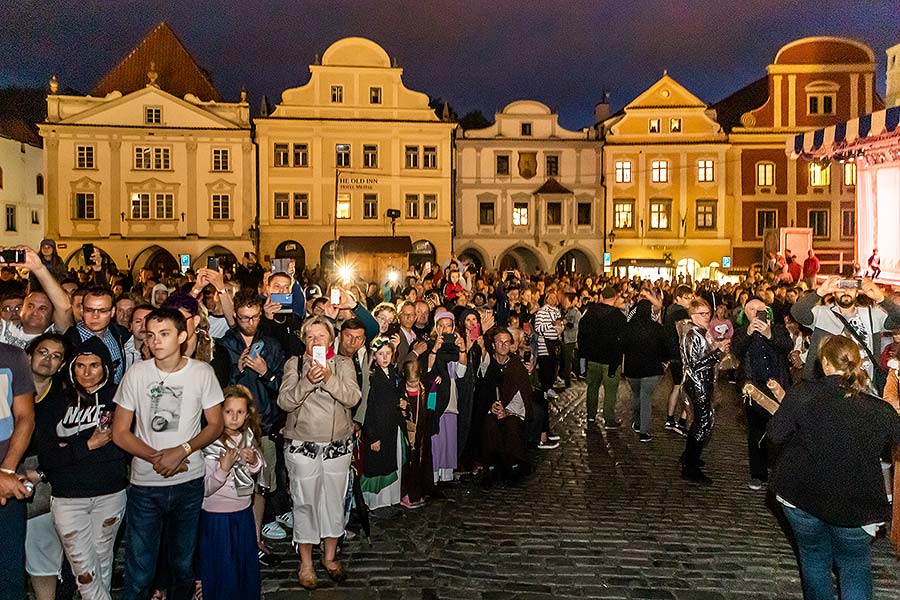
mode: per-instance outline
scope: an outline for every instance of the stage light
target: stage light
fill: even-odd
[[[352,266],[348,264],[345,264],[338,267],[338,275],[344,284],[352,282],[354,275],[354,270]]]
[[[393,284],[396,284],[400,278],[400,274],[397,270],[392,268],[388,273],[388,281]]]

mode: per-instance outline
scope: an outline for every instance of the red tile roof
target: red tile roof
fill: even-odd
[[[11,139],[37,147],[42,147],[42,139],[38,134],[34,127],[20,117],[14,117],[0,116],[0,137]]]
[[[208,73],[200,67],[169,25],[165,22],[161,22],[151,31],[111,70],[100,81],[90,94],[96,97],[102,97],[115,90],[128,94],[144,88],[149,83],[148,72],[152,61],[158,74],[157,83],[161,89],[177,97],[181,98],[190,93],[205,101],[221,100],[221,95],[212,82]]]
[[[572,191],[561,184],[555,179],[551,177],[547,179],[543,185],[534,192],[535,195],[540,194],[572,194]]]

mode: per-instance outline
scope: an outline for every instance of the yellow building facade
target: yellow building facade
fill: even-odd
[[[605,189],[606,245],[613,271],[619,274],[670,277],[673,273],[701,277],[711,276],[710,268],[723,267],[731,253],[732,203],[726,191],[726,157],[729,145],[726,135],[707,105],[666,74],[621,111],[601,124]]]
[[[283,91],[281,101],[270,115],[255,119],[259,164],[259,221],[261,258],[293,258],[301,265],[330,267],[334,239],[354,240],[354,244],[339,242],[337,256],[353,253],[361,263],[358,274],[377,279],[384,266],[367,260],[365,255],[394,249],[405,256],[408,251],[396,244],[398,238],[412,242],[408,262],[445,261],[451,252],[452,218],[452,134],[456,124],[437,118],[425,94],[405,88],[401,78],[403,70],[392,63],[385,49],[365,38],[346,38],[333,43],[323,55],[320,64],[310,65],[310,80],[304,85]],[[398,269],[406,270],[407,264],[395,264]]]

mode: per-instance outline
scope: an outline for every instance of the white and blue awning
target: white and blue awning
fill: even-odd
[[[786,153],[793,158],[828,158],[850,146],[868,138],[874,138],[896,132],[900,134],[898,127],[900,123],[900,106],[896,106],[828,127],[803,133],[788,139],[786,146]]]

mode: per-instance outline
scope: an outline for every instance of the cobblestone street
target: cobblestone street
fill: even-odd
[[[567,598],[712,600],[802,598],[796,559],[772,509],[774,498],[747,488],[746,444],[739,403],[731,386],[721,386],[716,432],[704,456],[714,487],[693,487],[680,480],[677,459],[683,447],[683,438],[663,430],[664,398],[672,383],[662,382],[654,407],[654,441],[642,445],[628,427],[612,433],[586,426],[583,383],[576,384],[555,402],[554,429],[563,436],[560,449],[534,455],[536,472],[517,488],[499,486],[484,492],[475,481],[459,483],[447,491],[448,499],[414,512],[405,511],[393,519],[373,520],[372,546],[355,539],[344,548],[350,580],[336,588],[321,571],[319,588],[309,598],[537,600]],[[900,598],[900,570],[886,539],[874,543],[876,598]],[[269,600],[307,597],[295,579],[296,561],[291,557],[263,574],[264,597]],[[620,388],[620,416],[629,424],[626,387]],[[288,543],[276,544],[278,553],[289,556]]]

